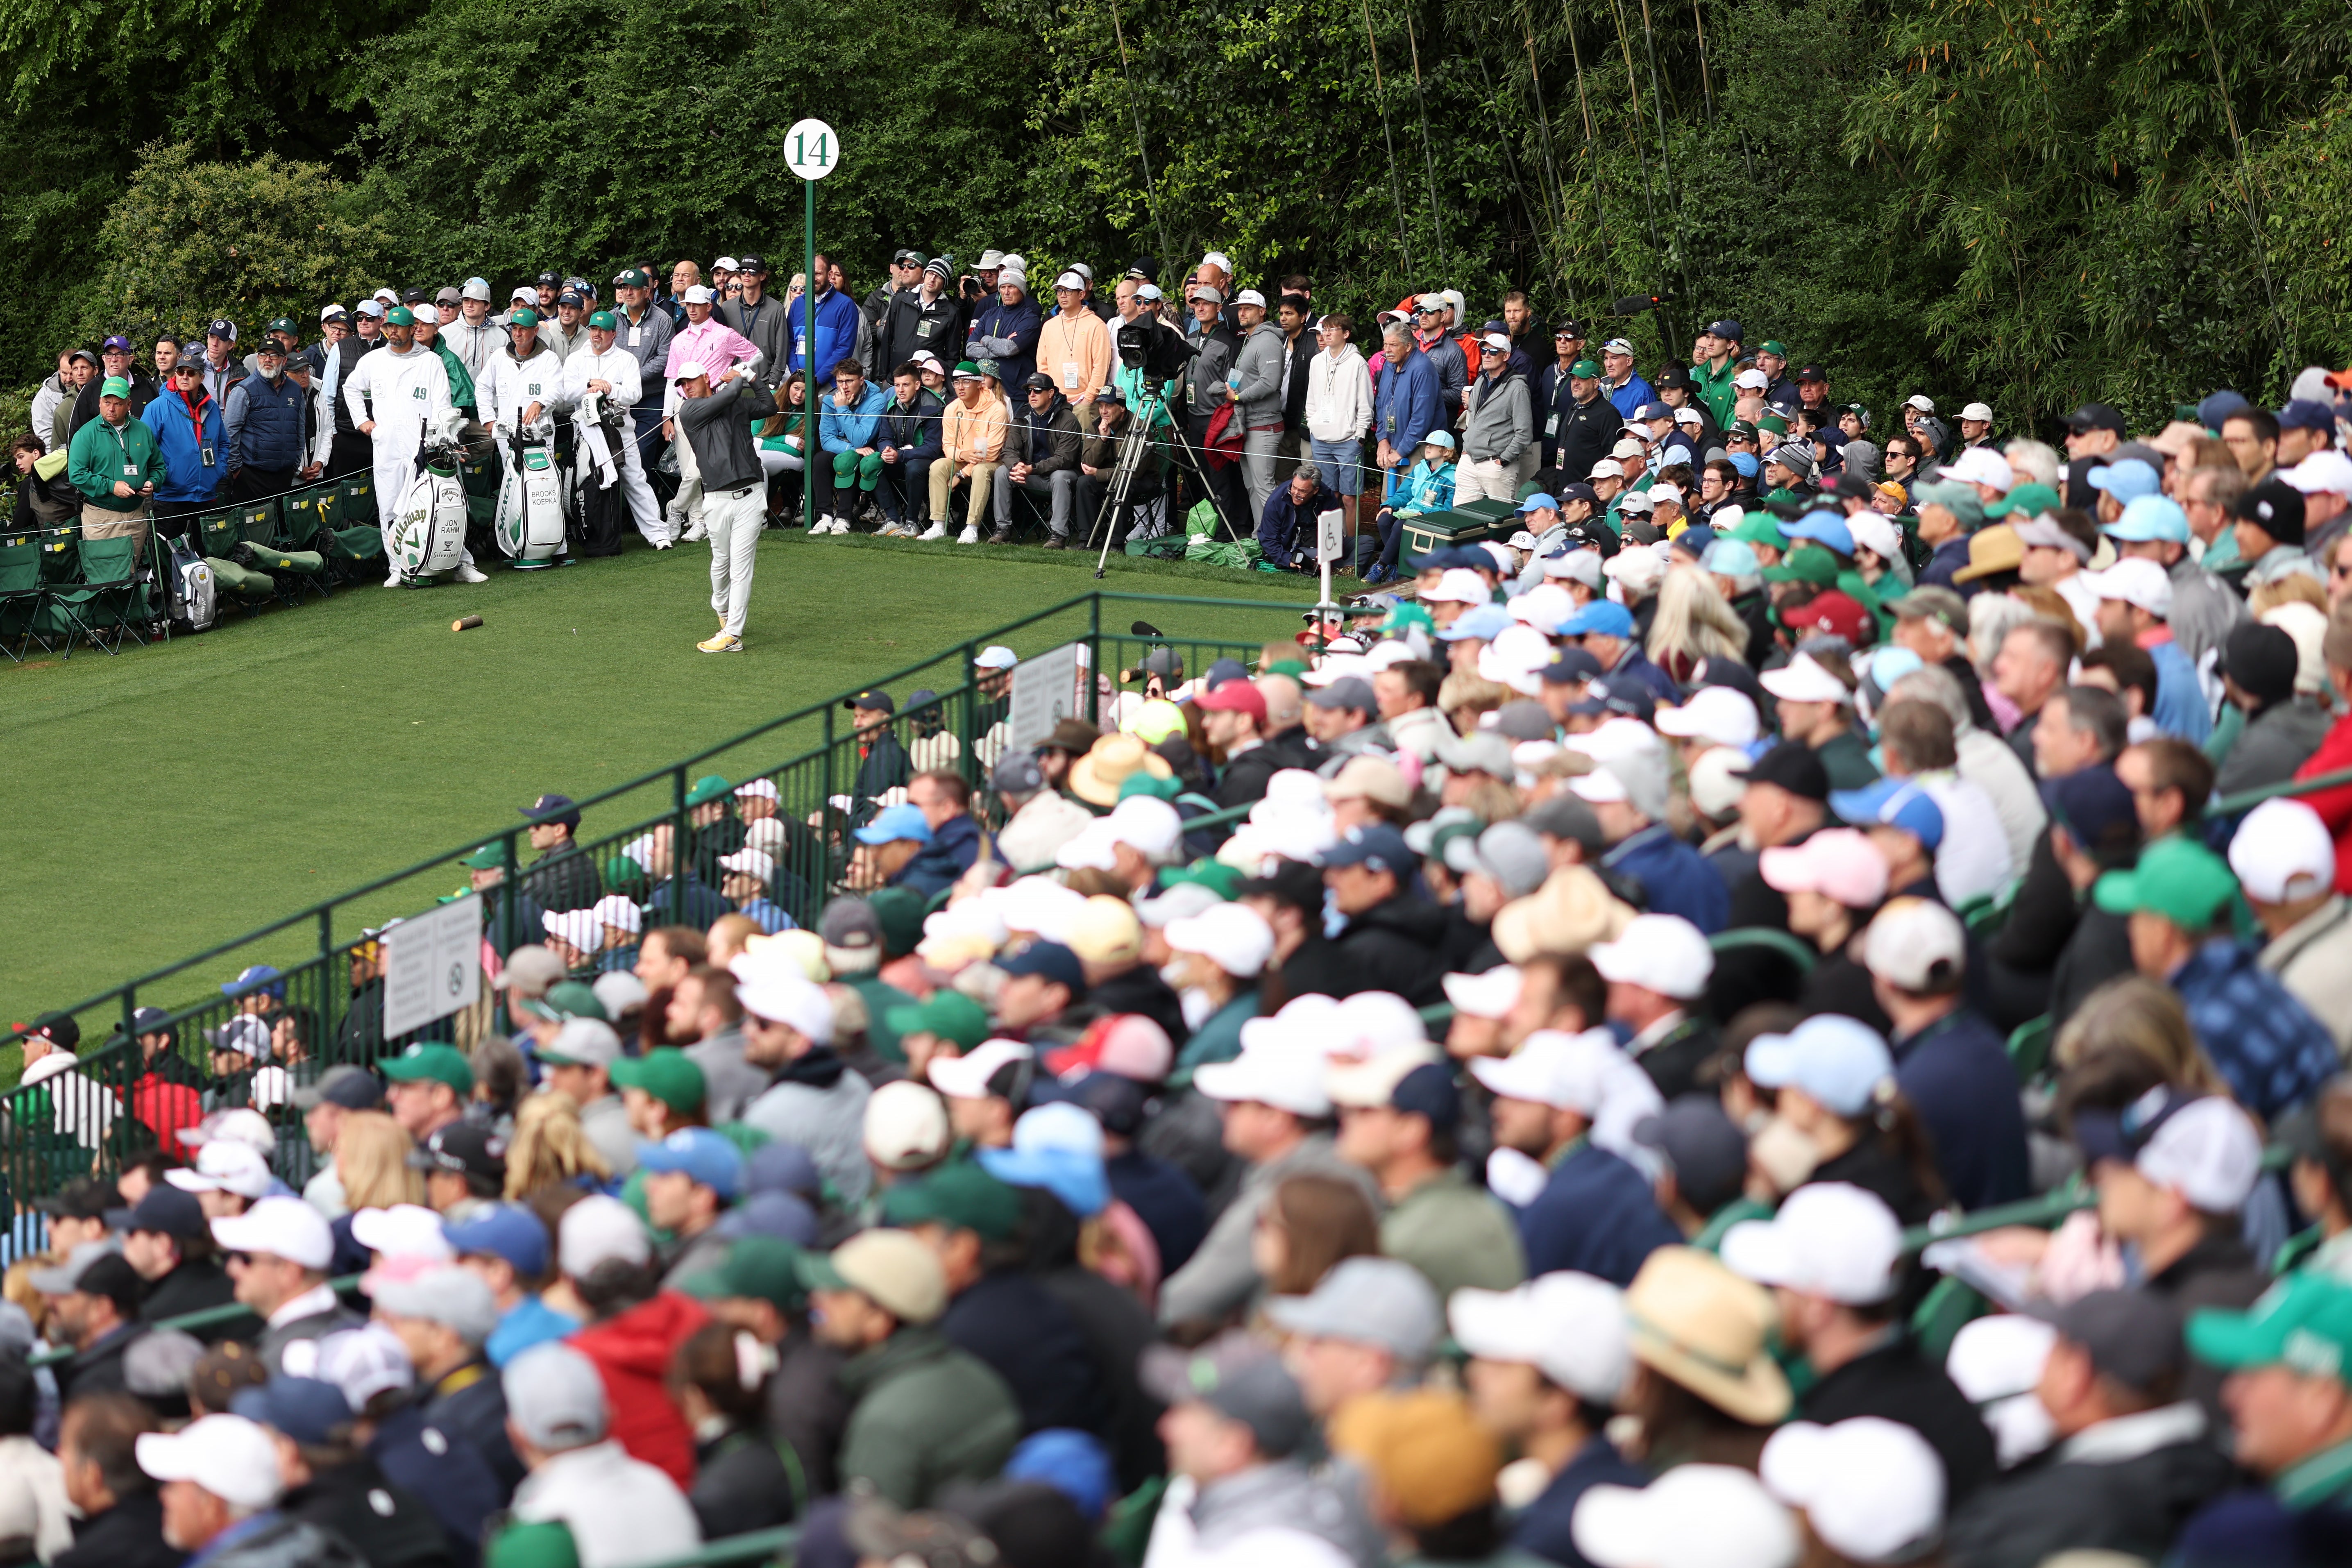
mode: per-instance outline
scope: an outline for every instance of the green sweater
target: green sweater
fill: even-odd
[[[842,1482],[866,1479],[885,1500],[905,1510],[927,1507],[950,1482],[982,1481],[996,1476],[1022,1435],[1022,1417],[1013,1393],[992,1368],[949,1343],[935,1327],[908,1325],[883,1343],[853,1358],[841,1368],[837,1381],[855,1404],[845,1434],[838,1467]]]
[[[89,501],[108,510],[128,513],[137,512],[147,500],[136,494],[127,500],[115,494],[112,487],[118,480],[126,482],[135,493],[151,482],[160,489],[169,477],[154,431],[140,419],[127,419],[121,427],[110,426],[102,417],[89,420],[70,441],[68,471],[72,484]]]

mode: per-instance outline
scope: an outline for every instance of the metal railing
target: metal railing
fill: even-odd
[[[337,1063],[373,1061],[426,1037],[469,1047],[493,1025],[489,987],[476,1008],[405,1035],[383,1035],[374,936],[386,923],[469,895],[484,899],[484,941],[498,955],[543,937],[539,913],[621,892],[643,909],[646,929],[679,922],[705,927],[726,908],[720,858],[749,844],[770,848],[779,869],[767,895],[797,924],[813,925],[825,900],[842,887],[855,846],[848,835],[883,791],[926,769],[954,769],[979,787],[1005,743],[1008,692],[975,662],[982,648],[1001,644],[1024,659],[1076,641],[1090,676],[1073,695],[1073,711],[1097,719],[1106,693],[1140,690],[1119,678],[1154,648],[1172,648],[1189,677],[1221,657],[1251,660],[1266,641],[1288,641],[1298,626],[1298,603],[1094,592],[1038,610],[817,702],[806,704],[644,775],[581,797],[577,858],[532,860],[530,822],[518,816],[428,858],[58,1010],[77,1018],[84,1047],[71,1072],[0,1093],[0,1251],[38,1247],[26,1205],[79,1176],[110,1173],[226,1101],[257,1096],[278,1128],[278,1174],[298,1186],[313,1167],[300,1118],[283,1106],[284,1091]],[[850,699],[878,689],[898,700],[886,731],[906,756],[898,767],[878,733],[861,733]],[[285,1074],[242,1074],[237,1040],[268,1039],[271,1063]],[[265,987],[233,995],[233,978],[255,964],[279,972]],[[628,968],[635,949],[618,946],[593,955],[597,969]],[[698,781],[716,775],[729,784],[713,800],[689,805]],[[138,1038],[133,1015],[152,1005],[167,1016]],[[1167,622],[1164,637],[1133,630],[1137,616]],[[773,797],[736,793],[757,780],[773,786]],[[484,851],[478,870],[455,862]]]

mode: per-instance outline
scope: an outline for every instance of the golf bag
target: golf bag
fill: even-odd
[[[545,566],[566,549],[562,475],[556,458],[552,418],[545,413],[530,427],[509,426],[501,436],[506,461],[495,514],[494,531],[499,549],[523,569]]]
[[[573,553],[583,558],[618,554],[632,521],[626,494],[621,481],[625,465],[624,444],[632,438],[627,407],[606,400],[605,395],[591,391],[584,395],[573,412],[575,468],[570,518]]]
[[[154,539],[157,549],[156,569],[168,619],[175,631],[198,632],[208,629],[215,618],[216,587],[213,572],[204,558],[182,540],[159,535]]]
[[[426,440],[418,453],[415,476],[399,502],[387,549],[394,569],[404,579],[453,571],[461,563],[469,518],[460,474],[462,453],[458,434],[463,416],[453,410],[446,417],[443,428]]]

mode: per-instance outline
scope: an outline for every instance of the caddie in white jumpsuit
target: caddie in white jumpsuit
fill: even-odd
[[[415,477],[417,457],[427,436],[442,426],[453,409],[446,370],[436,352],[415,345],[415,315],[408,308],[396,306],[385,312],[383,333],[386,344],[362,356],[340,390],[354,426],[371,438],[374,490],[388,560],[394,560],[393,522]],[[466,551],[454,575],[462,583],[487,582]],[[395,563],[384,586],[401,587],[404,581]]]
[[[646,477],[629,414],[642,394],[642,371],[637,358],[616,343],[618,322],[613,311],[599,310],[587,318],[587,341],[563,363],[559,396],[565,406],[576,406],[591,392],[602,393],[607,405],[623,412],[623,435],[604,461],[590,451],[587,483],[603,483],[602,471],[609,464],[626,496],[631,516],[643,536],[657,549],[668,549],[674,542]]]

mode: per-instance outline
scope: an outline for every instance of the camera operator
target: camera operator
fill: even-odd
[[[1180,517],[1204,497],[1213,497],[1226,524],[1239,537],[1249,531],[1247,500],[1237,460],[1212,468],[1204,455],[1209,429],[1219,409],[1232,400],[1234,390],[1229,381],[1241,342],[1234,330],[1223,321],[1224,300],[1220,289],[1203,284],[1192,288],[1188,306],[1197,325],[1191,340],[1199,351],[1185,377],[1191,393],[1185,405],[1187,443],[1177,458],[1185,477],[1179,506]]]

